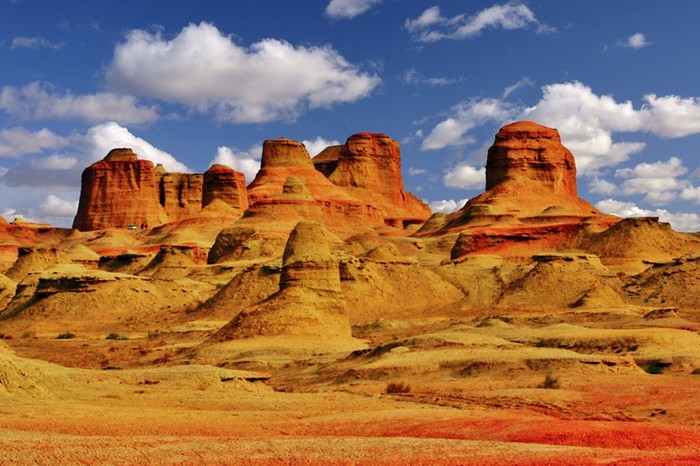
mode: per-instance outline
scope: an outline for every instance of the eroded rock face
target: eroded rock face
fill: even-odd
[[[406,224],[424,222],[431,214],[429,207],[412,194],[405,191],[401,171],[401,154],[398,142],[384,134],[364,132],[355,134],[349,137],[344,145],[329,147],[313,159],[314,166],[337,186],[341,187],[355,197],[375,205],[382,211],[386,223],[393,226],[402,227]]]
[[[244,174],[222,164],[214,164],[203,174],[203,182],[204,186],[201,198],[201,208],[209,206],[215,200],[220,200],[233,207],[245,211],[248,207],[249,203]]]
[[[83,171],[81,185],[81,193],[78,211],[72,227],[84,231],[108,228],[125,228],[129,225],[146,228],[162,224],[168,222],[168,216],[159,201],[159,178],[151,161],[139,160],[137,155],[130,149],[113,149],[104,159],[93,164]]]
[[[558,131],[529,121],[522,121],[505,126],[496,134],[494,143],[488,151],[486,170],[486,191],[506,182],[526,182],[540,185],[549,190],[554,196],[577,197],[576,170],[574,159],[570,151],[562,145]]]
[[[324,291],[340,292],[340,276],[338,262],[331,254],[326,236],[318,223],[307,221],[301,221],[291,233],[287,242],[283,256],[283,266],[280,281],[280,289],[288,288],[297,286],[315,290]]]
[[[201,210],[202,204],[204,178],[202,174],[180,173],[169,173],[162,169],[162,165],[158,165],[155,170],[162,171],[159,183],[159,193],[160,203],[163,207],[170,221],[175,221],[194,216]]]
[[[350,325],[344,301],[340,292],[340,274],[337,260],[331,255],[325,232],[319,223],[303,221],[297,224],[290,235],[285,248],[279,291],[263,301],[243,311],[212,338],[216,341],[263,336],[306,336],[328,338],[351,338]]]
[[[298,221],[306,219],[322,223],[333,232],[342,236],[384,225],[383,215],[378,209],[369,203],[358,199],[334,184],[316,170],[304,145],[296,141],[282,138],[264,142],[260,171],[248,188],[250,207],[243,219],[239,222],[239,226],[266,231],[277,230],[285,239]]]

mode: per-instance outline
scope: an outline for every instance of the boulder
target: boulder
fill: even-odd
[[[140,159],[131,149],[123,148],[110,151],[104,159],[93,164],[83,171],[81,185],[81,192],[78,211],[73,223],[73,228],[83,231],[112,228],[126,228],[130,225],[134,225],[138,228],[148,228],[168,222],[168,216],[160,203],[159,188],[159,177],[152,162]]]

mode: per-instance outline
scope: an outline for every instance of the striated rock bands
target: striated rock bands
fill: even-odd
[[[215,164],[206,171],[203,176],[203,183],[204,185],[201,197],[201,208],[209,206],[214,200],[220,200],[231,206],[242,211],[247,209],[249,204],[244,175],[225,165],[219,164]]]
[[[94,163],[83,171],[81,185],[81,193],[78,212],[74,220],[73,227],[79,230],[93,230],[107,228],[125,228],[131,224],[144,228],[156,226],[168,222],[168,216],[159,201],[158,177],[152,162],[139,159],[131,149],[114,149],[101,161]]]
[[[313,159],[314,166],[336,185],[343,188],[352,195],[376,206],[382,211],[386,224],[403,228],[404,224],[424,222],[431,214],[429,207],[413,195],[405,191],[401,173],[401,158],[400,147],[396,141],[384,134],[374,133],[358,133],[349,137],[344,145],[329,147]]]

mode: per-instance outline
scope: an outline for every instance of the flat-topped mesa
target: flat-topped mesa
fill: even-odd
[[[203,174],[203,190],[201,198],[201,208],[206,207],[215,200],[220,200],[242,212],[248,208],[249,204],[244,174],[235,170],[228,166],[220,164],[214,164]]]
[[[378,208],[363,200],[356,198],[345,190],[335,185],[315,169],[304,144],[285,138],[264,141],[261,168],[248,187],[250,207],[238,226],[251,227],[280,233],[286,237],[297,222],[306,219],[320,222],[336,234],[346,237],[360,231],[384,226],[383,216]]]
[[[125,228],[130,225],[147,228],[168,222],[168,216],[159,201],[159,177],[152,162],[145,160],[139,160],[137,155],[129,148],[120,148],[111,150],[104,159],[93,164],[83,171],[81,183],[81,193],[78,211],[73,224],[73,228],[84,231],[108,228]]]
[[[337,186],[341,187],[355,197],[375,205],[381,210],[388,225],[400,227],[414,223],[423,223],[431,214],[430,208],[415,196],[405,191],[401,173],[401,154],[398,142],[384,134],[364,132],[351,135],[343,146],[331,146],[323,151],[313,159],[314,166]]]

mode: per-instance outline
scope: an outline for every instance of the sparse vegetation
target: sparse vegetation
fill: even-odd
[[[158,330],[150,330],[152,331],[148,331],[147,335],[148,339],[154,339],[158,337],[160,333],[160,331]]]
[[[547,374],[544,381],[536,388],[553,389],[557,389],[561,387],[560,382],[558,378],[550,374]]]
[[[71,339],[75,338],[76,335],[74,333],[70,332],[62,332],[64,333],[60,333],[57,337],[57,339]]]
[[[129,337],[125,335],[119,334],[115,332],[110,332],[105,338],[105,339],[110,340],[129,340]]]
[[[652,361],[646,366],[645,371],[650,374],[662,374],[665,366],[661,364],[657,361]]]
[[[399,381],[400,382],[391,382],[387,384],[386,389],[386,394],[405,394],[410,393],[411,387],[407,384],[403,382]]]

